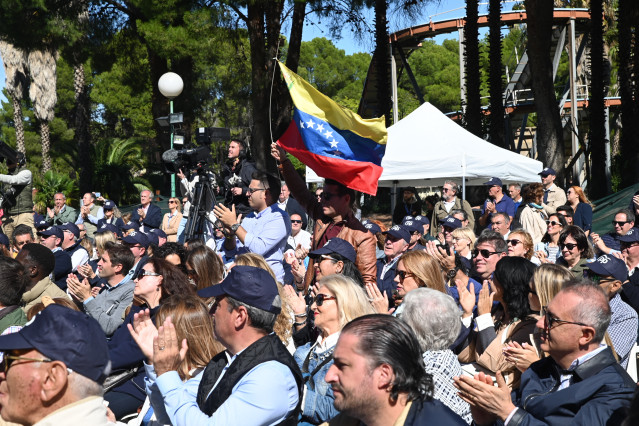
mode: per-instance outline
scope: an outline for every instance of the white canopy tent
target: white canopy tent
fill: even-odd
[[[378,185],[387,187],[408,186],[422,187],[442,185],[446,179],[460,180],[465,193],[465,185],[481,185],[491,177],[499,177],[505,185],[512,182],[527,183],[540,181],[538,174],[544,168],[541,162],[498,147],[472,134],[447,117],[430,103],[424,103],[420,107],[388,129],[388,138],[386,152],[382,161],[383,171]],[[306,182],[318,182],[322,180],[307,166]]]

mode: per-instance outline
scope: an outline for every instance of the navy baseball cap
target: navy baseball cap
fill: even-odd
[[[8,249],[10,246],[10,242],[8,236],[5,234],[0,232],[0,244],[5,246]]]
[[[374,234],[381,232],[381,228],[376,224],[372,222],[365,222],[367,223],[363,223],[364,227],[369,231]]]
[[[40,231],[45,229],[49,227],[50,226],[49,223],[46,222],[46,220],[42,220],[36,223],[35,222],[35,226],[36,230]]]
[[[202,297],[215,297],[223,295],[227,295],[250,306],[276,314],[281,313],[281,300],[279,296],[277,284],[269,272],[261,268],[250,266],[241,266],[237,265],[232,268],[227,276],[220,284],[216,284],[205,288],[198,291],[197,294]]]
[[[46,237],[54,235],[58,238],[63,239],[63,232],[59,227],[55,226],[51,226],[43,230],[38,232],[37,234],[41,236],[46,236]]]
[[[600,276],[611,276],[617,280],[624,282],[628,279],[628,271],[625,262],[613,256],[607,255],[602,255],[593,262],[586,264],[589,270]]]
[[[143,233],[138,231],[133,231],[122,239],[122,242],[134,245],[138,244],[139,245],[146,248],[149,244],[149,240],[147,236]]]
[[[453,229],[457,229],[462,227],[462,222],[458,219],[452,216],[447,216],[447,217],[443,219],[440,223],[442,226],[451,228]]]
[[[109,231],[116,234],[120,239],[122,234],[119,228],[113,224],[109,223],[103,223],[100,227],[98,231]]]
[[[70,222],[66,222],[63,224],[58,227],[64,231],[68,231],[72,233],[75,237],[75,238],[79,238],[80,236],[80,231],[78,227],[74,223]]]
[[[134,222],[130,222],[130,223],[124,225],[120,228],[124,231],[132,229],[138,232],[140,225]]]
[[[402,222],[404,222],[409,221],[414,219],[415,218],[411,215],[408,215],[403,217]]]
[[[421,222],[414,219],[410,219],[412,220],[407,220],[402,223],[402,227],[403,226],[408,229],[409,233],[418,232],[423,235],[423,226]]]
[[[167,234],[162,230],[158,228],[153,228],[155,229],[151,229],[147,234],[153,234],[160,238],[164,238],[165,239],[167,238]]]
[[[150,231],[144,234],[145,235],[147,239],[149,244],[153,244],[157,246],[159,244],[159,240],[158,235]]]
[[[490,186],[502,186],[502,180],[496,177],[491,177],[488,181],[483,183],[483,185]]]
[[[399,225],[394,225],[387,231],[383,233],[394,237],[399,239],[403,239],[406,243],[410,243],[411,236],[410,232],[405,226]]]
[[[103,208],[105,210],[113,210],[116,206],[116,205],[113,201],[109,200],[108,200],[104,203]]]
[[[414,217],[415,220],[421,222],[423,226],[424,225],[429,225],[430,223],[430,221],[426,216],[418,215]]]
[[[51,304],[36,315],[18,332],[0,336],[0,351],[34,349],[49,359],[62,362],[73,371],[102,385],[111,370],[111,362],[109,358],[109,351],[104,333],[97,321],[86,314],[57,304]]]
[[[543,176],[554,175],[556,175],[556,171],[553,169],[549,167],[545,168],[537,175]]]
[[[633,227],[624,236],[620,236],[619,239],[620,242],[629,243],[638,242],[639,240],[639,228]]]
[[[327,241],[327,242],[324,246],[309,253],[309,257],[314,258],[318,257],[322,255],[329,255],[333,253],[338,254],[354,263],[356,259],[356,252],[352,245],[348,242],[340,238],[335,237]]]

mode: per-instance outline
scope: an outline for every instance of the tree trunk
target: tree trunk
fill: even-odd
[[[390,58],[390,51],[388,31],[387,12],[387,0],[375,0],[375,52],[374,54],[377,58],[376,76],[378,85],[377,92],[378,116],[384,115],[387,128],[391,125],[391,105],[390,84],[388,76],[388,62]]]
[[[21,104],[19,100],[12,96],[13,112],[14,125],[15,129],[16,137],[16,148],[20,153],[26,154],[25,142],[23,120],[23,116],[21,108]]]
[[[621,136],[620,145],[621,169],[621,182],[622,188],[635,183],[639,180],[639,141],[639,135],[637,131],[637,110],[635,98],[638,92],[633,88],[632,79],[633,57],[632,53],[634,17],[633,12],[636,8],[635,0],[619,0],[618,26],[619,54],[619,74],[618,78],[621,101]],[[635,46],[638,40],[634,39]]]
[[[536,136],[538,152],[538,159],[547,167],[555,169],[558,173],[558,182],[560,186],[564,176],[564,153],[563,138],[560,115],[554,89],[552,70],[552,62],[550,58],[552,32],[553,2],[546,0],[525,0],[527,16],[528,36],[528,53],[532,77],[532,87],[537,115],[537,127]]]
[[[42,147],[42,175],[50,170],[51,170],[52,163],[50,155],[50,140],[49,123],[46,121],[40,121],[40,132]]]
[[[591,175],[589,181],[590,197],[594,199],[600,199],[608,193],[605,163],[605,144],[608,137],[605,132],[604,77],[603,34],[603,9],[602,0],[590,0],[591,16],[591,32],[590,36],[591,44],[590,58],[591,62],[591,77],[589,109],[589,117],[590,133],[589,137],[591,161]]]
[[[85,81],[84,65],[81,63],[74,65],[75,116],[74,121],[75,133],[78,149],[79,187],[81,193],[90,192],[93,188],[92,182],[93,174],[93,163],[91,155],[89,128],[89,99],[88,88]]]
[[[489,49],[490,72],[489,77],[490,99],[490,141],[497,146],[504,148],[508,148],[508,144],[505,137],[502,77],[502,48],[501,25],[500,19],[501,15],[501,0],[490,0],[489,7],[489,22],[490,28],[489,35],[490,51]]]
[[[466,0],[466,22],[464,28],[466,87],[466,104],[465,119],[466,129],[477,136],[482,137],[481,101],[480,96],[479,44],[478,41],[478,0]]]

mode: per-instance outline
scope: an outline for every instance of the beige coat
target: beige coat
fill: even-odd
[[[174,214],[169,222],[169,213],[165,214],[162,221],[161,228],[167,235],[167,242],[177,242],[177,233],[181,220],[183,216],[182,213],[176,211],[175,216]]]
[[[51,281],[49,277],[46,277],[41,280],[31,289],[25,292],[22,297],[22,308],[26,314],[29,310],[29,309],[40,302],[43,296],[48,296],[52,298],[60,298],[62,297],[69,298],[69,296],[53,282]]]

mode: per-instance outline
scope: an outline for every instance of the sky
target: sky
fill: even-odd
[[[417,25],[428,22],[432,19],[434,21],[457,18],[465,16],[465,0],[434,0],[425,6],[423,15],[412,22],[399,21],[391,15],[389,19],[390,21],[390,33],[394,32],[412,25]],[[358,52],[366,52],[371,53],[373,49],[373,45],[372,41],[363,42],[357,42],[353,37],[350,31],[347,29],[343,32],[341,40],[333,40],[333,43],[339,48],[345,50],[346,54],[352,54]],[[309,41],[316,37],[324,37],[329,38],[328,30],[315,20],[305,24],[303,40]],[[0,101],[6,101],[6,99],[1,91],[5,86],[5,76],[4,67],[0,67]],[[458,38],[456,33],[437,36],[434,40],[439,43],[448,38]],[[514,1],[505,1],[502,7],[503,11],[510,10],[515,3]],[[479,13],[483,14],[487,13],[488,3],[480,3],[479,9]],[[480,29],[480,35],[483,35],[487,29]],[[373,21],[371,13],[371,27]]]

